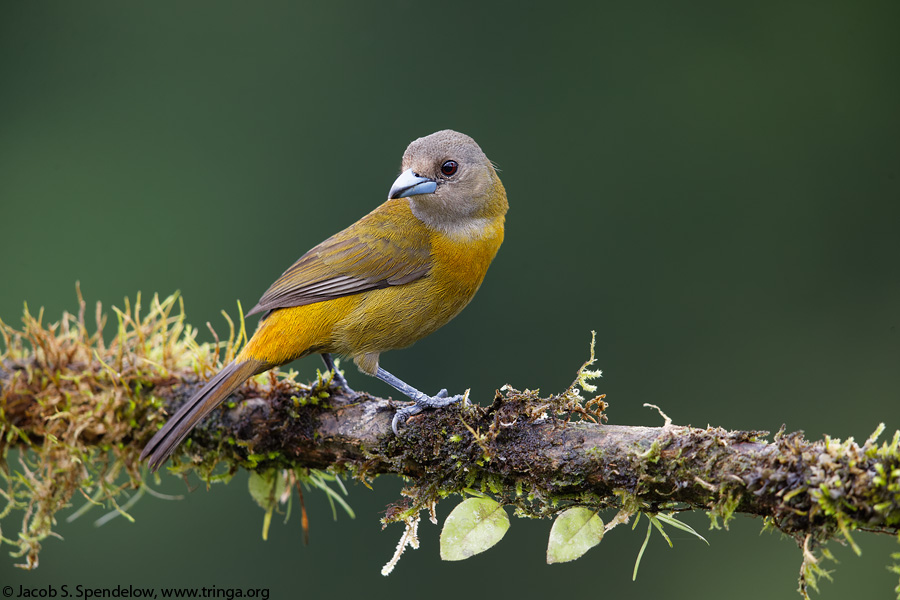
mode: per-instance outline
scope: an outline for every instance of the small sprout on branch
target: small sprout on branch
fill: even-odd
[[[636,559],[632,579],[636,580],[638,571],[643,554],[648,544],[653,529],[656,528],[671,548],[675,547],[664,529],[662,524],[664,523],[689,533],[697,537],[709,545],[709,542],[688,525],[675,518],[672,513],[668,514],[660,513],[655,514],[643,513],[639,513],[633,524],[632,530],[636,527],[642,515],[646,515],[649,521],[645,537]]]

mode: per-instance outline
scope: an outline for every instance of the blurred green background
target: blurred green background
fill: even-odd
[[[18,324],[24,302],[53,319],[76,307],[74,283],[79,279],[87,301],[121,305],[124,295],[183,292],[190,322],[226,328],[219,311],[250,306],[294,258],[383,202],[409,141],[448,126],[473,136],[499,167],[510,198],[506,241],[473,304],[451,324],[413,348],[384,355],[383,366],[424,390],[470,388],[482,404],[504,383],[554,392],[565,388],[586,356],[593,328],[611,423],[656,425],[662,421],[642,403],[657,403],[679,424],[747,429],[804,429],[808,436],[867,437],[882,420],[891,432],[900,426],[900,8],[896,2],[624,3],[547,3],[536,11],[520,3],[56,2],[5,2],[0,5],[0,319]],[[335,594],[384,598],[413,594],[439,599],[473,593],[487,597],[585,595],[686,598],[793,598],[801,555],[791,541],[760,532],[761,520],[738,518],[728,532],[707,532],[712,547],[674,531],[675,551],[653,538],[635,584],[629,575],[644,534],[621,527],[575,564],[546,566],[543,559],[550,523],[515,520],[506,539],[487,553],[459,564],[439,562],[436,526],[421,524],[422,549],[407,552],[390,578],[378,574],[402,533],[399,525],[382,532],[378,520],[401,486],[399,479],[380,478],[373,490],[349,483],[356,520],[333,520],[324,497],[308,494],[312,544],[303,547],[299,519],[273,524],[268,543],[259,539],[263,516],[246,492],[245,477],[208,491],[166,476],[164,490],[187,495],[181,503],[145,498],[132,511],[136,524],[119,519],[95,529],[101,511],[57,528],[66,540],[47,540],[37,572],[21,572],[0,555],[0,583],[29,585],[267,587],[273,598]],[[862,558],[835,544],[837,580],[823,583],[821,598],[889,598],[897,577],[886,571],[895,540],[859,534]],[[383,396],[392,390],[350,369],[350,384]],[[706,534],[707,517],[694,513],[685,519]],[[310,378],[320,362],[310,357],[297,365]],[[4,520],[3,535],[13,535],[18,524]],[[457,500],[438,505],[443,519]]]

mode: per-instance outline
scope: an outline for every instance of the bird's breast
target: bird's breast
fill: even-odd
[[[373,290],[361,295],[359,303],[337,328],[342,339],[341,345],[353,349],[352,354],[379,352],[408,346],[444,325],[461,311],[476,293],[503,239],[502,217],[499,222],[485,222],[480,229],[481,235],[451,235],[436,231],[431,237],[431,250],[432,266],[427,275],[410,283]]]

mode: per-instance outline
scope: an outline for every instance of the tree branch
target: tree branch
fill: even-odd
[[[852,543],[852,530],[897,534],[900,519],[900,431],[886,444],[875,443],[884,426],[861,446],[850,440],[806,441],[800,433],[777,433],[772,441],[763,440],[768,432],[689,428],[666,423],[663,427],[636,427],[602,424],[602,396],[586,402],[579,392],[589,388],[587,362],[570,388],[550,398],[504,386],[487,408],[471,405],[427,412],[411,419],[398,437],[391,434],[391,417],[400,404],[362,394],[349,399],[325,377],[308,386],[271,373],[251,380],[194,432],[174,457],[174,472],[193,470],[206,479],[245,468],[260,473],[332,468],[365,479],[391,472],[411,479],[406,499],[388,512],[387,521],[406,521],[447,494],[477,488],[533,516],[551,516],[574,505],[619,509],[618,523],[639,512],[702,509],[726,523],[737,512],[766,517],[766,523],[795,538],[807,551],[838,535]],[[41,539],[50,533],[54,515],[82,485],[99,482],[88,494],[115,502],[122,485],[115,482],[123,470],[131,487],[145,486],[147,473],[136,457],[154,432],[202,383],[196,372],[212,371],[218,351],[196,344],[181,315],[171,315],[175,299],[155,300],[150,316],[139,318],[139,305],[118,312],[121,324],[114,341],[104,344],[100,308],[96,334],[88,335],[83,312],[45,328],[27,312],[21,332],[1,324],[7,348],[0,367],[0,429],[4,459],[10,448],[21,448],[19,469],[25,477],[7,477],[8,510],[24,509],[22,541],[16,541],[29,566],[36,566]],[[803,562],[805,578],[816,575],[815,558],[808,551]],[[232,334],[225,357],[239,345],[241,336]]]

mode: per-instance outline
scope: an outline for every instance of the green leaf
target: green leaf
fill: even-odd
[[[258,505],[266,511],[263,524],[262,538],[266,540],[273,512],[277,504],[278,499],[285,489],[285,484],[284,477],[273,469],[263,473],[251,472],[248,482],[248,488],[251,496]]]
[[[671,514],[659,513],[655,515],[647,515],[650,521],[646,535],[636,560],[633,573],[633,580],[635,580],[642,557],[650,538],[653,526],[658,530],[670,547],[673,547],[673,543],[663,527],[662,523],[672,526],[694,535],[709,545],[709,542],[688,525],[677,519]],[[637,523],[642,513],[638,513],[633,528]]]
[[[668,544],[670,548],[673,548],[673,544],[670,538],[660,523],[656,516],[648,515],[651,522],[658,530]]]
[[[469,498],[455,507],[446,520],[440,536],[440,551],[442,560],[462,560],[489,549],[503,538],[510,525],[508,514],[499,503],[489,498]]]
[[[658,513],[656,518],[666,524],[677,528],[689,533],[697,537],[708,545],[710,544],[703,536],[698,533],[691,527],[685,523],[679,520],[670,514]]]
[[[653,527],[652,522],[648,523],[647,532],[642,545],[637,556],[634,567],[632,580],[635,581],[643,554],[648,544]]]
[[[263,472],[251,472],[248,481],[248,488],[251,496],[258,505],[266,511],[277,502],[277,498],[284,491],[284,482],[282,477],[274,470],[270,470]]]
[[[355,518],[355,514],[353,510],[340,494],[327,485],[326,481],[336,481],[345,495],[347,495],[347,491],[339,477],[325,472],[313,469],[309,471],[308,476],[298,473],[298,477],[305,483],[309,485],[320,489],[326,493],[332,510],[334,520],[337,520],[337,514],[335,506],[335,500],[343,508],[350,518]]]
[[[604,524],[595,512],[583,507],[574,507],[565,511],[557,517],[551,529],[547,551],[547,564],[572,561],[580,557],[593,547],[600,543],[604,533]]]

